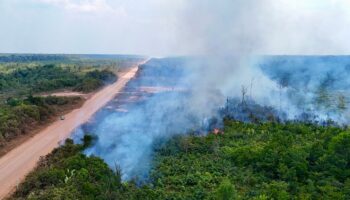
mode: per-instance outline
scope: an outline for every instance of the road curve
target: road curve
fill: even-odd
[[[58,147],[59,142],[69,137],[73,130],[91,118],[93,114],[115,97],[123,88],[131,78],[133,78],[138,70],[138,66],[144,62],[138,64],[119,77],[118,81],[104,88],[95,94],[85,102],[81,108],[74,110],[65,116],[65,120],[59,120],[53,123],[43,130],[31,138],[2,157],[0,159],[0,199],[5,198],[25,177],[36,165],[41,156],[44,156],[51,152],[54,148]]]

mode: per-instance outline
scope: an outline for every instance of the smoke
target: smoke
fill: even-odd
[[[350,72],[349,68],[350,64],[350,60],[348,56],[281,56],[265,58],[264,62],[260,63],[260,67],[269,78],[279,84],[283,88],[283,92],[281,98],[283,102],[282,109],[288,112],[290,118],[299,118],[302,113],[314,114],[315,120],[320,121],[332,120],[340,124],[349,124],[349,119],[348,115],[349,111],[349,90],[348,92],[349,82],[348,77]]]
[[[85,154],[100,156],[113,168],[116,164],[121,167],[123,180],[129,180],[135,178],[139,181],[147,180],[148,174],[152,166],[153,150],[163,142],[175,135],[188,134],[205,134],[212,129],[220,126],[221,117],[219,110],[225,106],[226,97],[241,98],[241,85],[248,84],[247,99],[255,101],[263,106],[270,106],[287,114],[287,119],[296,119],[305,120],[303,114],[310,114],[312,120],[324,120],[331,119],[341,123],[346,122],[346,111],[339,112],[340,94],[344,96],[345,110],[348,110],[348,95],[346,91],[350,83],[347,78],[350,72],[349,67],[350,57],[323,57],[285,56],[281,57],[271,56],[256,60],[252,64],[252,68],[234,76],[229,80],[219,79],[215,80],[204,76],[200,69],[207,69],[215,63],[219,66],[228,62],[233,58],[217,59],[205,57],[189,58],[175,58],[153,59],[141,67],[138,77],[130,82],[123,93],[96,115],[92,122],[82,127],[75,135],[77,140],[86,132],[96,134],[97,139],[94,145],[86,150]],[[270,109],[262,109],[263,112],[270,113]],[[257,110],[261,108],[254,105],[253,109]],[[257,77],[251,80],[246,77]]]
[[[152,157],[154,146],[176,134],[185,134],[191,132],[198,134],[202,134],[206,128],[206,123],[205,118],[213,115],[213,113],[195,112],[192,109],[194,102],[189,99],[193,94],[190,85],[194,84],[188,75],[192,74],[190,67],[185,60],[179,58],[177,59],[153,59],[141,67],[137,79],[132,80],[128,85],[123,94],[113,101],[103,110],[95,116],[95,121],[79,130],[74,134],[77,141],[84,132],[90,132],[95,134],[98,138],[95,145],[85,151],[89,155],[96,155],[102,157],[112,168],[116,163],[122,170],[122,176],[123,180],[129,180],[136,177],[141,181],[146,179],[151,165]]]
[[[257,55],[282,55],[308,55],[345,54],[348,46],[348,41],[344,36],[349,32],[343,27],[350,24],[350,18],[344,6],[349,3],[342,1],[319,1],[309,0],[301,2],[287,0],[283,1],[265,0],[258,1],[252,0],[224,0],[213,3],[209,0],[190,0],[180,17],[182,26],[178,35],[180,41],[187,41],[179,44],[191,53],[204,55],[206,59],[201,61],[195,60],[191,65],[196,66],[193,79],[196,84],[193,85],[194,91],[192,98],[194,110],[202,111],[207,108],[208,113],[213,113],[217,105],[211,103],[211,99],[207,98],[215,90],[223,96],[240,97],[243,88],[247,89],[254,100],[260,104],[275,107],[282,111],[286,112],[287,119],[299,118],[302,113],[308,112],[318,116],[316,120],[324,120],[330,118],[344,124],[348,121],[344,116],[340,116],[336,107],[343,101],[347,103],[343,96],[343,92],[336,91],[335,86],[332,93],[330,88],[322,88],[321,82],[325,79],[348,73],[344,68],[347,62],[341,64],[341,68],[336,70],[337,64],[325,63],[320,59],[313,59],[309,66],[304,62],[308,59],[300,59],[295,62],[291,61],[287,71],[293,75],[293,63],[296,67],[292,82],[303,82],[308,77],[298,77],[303,75],[302,71],[315,64],[313,70],[309,70],[305,73],[313,77],[309,84],[297,87],[290,88],[274,76],[279,76],[268,70],[262,71],[260,66],[266,64],[267,57]],[[319,65],[329,65],[323,68]],[[337,62],[335,59],[330,62]]]
[[[349,2],[342,0],[326,1],[328,0],[307,0],[303,1],[285,0],[281,1],[271,0],[223,0],[215,2],[208,0],[191,0],[186,2],[182,13],[179,14],[179,22],[178,41],[181,41],[180,45],[187,53],[212,55],[241,54],[300,55],[336,55],[349,53],[349,42],[347,39],[350,30],[346,28],[350,23],[349,6]]]
[[[253,84],[253,80],[261,85],[258,90],[254,90],[254,97],[266,103],[274,95],[268,95],[271,91],[275,91],[278,87],[275,82],[266,77],[259,68],[254,67],[256,62],[254,55],[263,53],[269,41],[274,39],[266,37],[272,30],[268,27],[274,19],[270,12],[270,8],[273,8],[269,1],[235,0],[225,0],[214,3],[208,0],[201,1],[197,0],[188,1],[188,2],[179,17],[181,26],[178,36],[180,41],[185,41],[178,45],[192,54],[202,55],[200,58],[191,60],[190,66],[193,70],[189,78],[193,83],[192,88],[193,94],[189,99],[192,103],[191,110],[196,113],[203,113],[204,117],[216,112],[219,106],[223,106],[227,96],[239,96],[241,91],[242,86],[246,87]]]
[[[84,132],[91,132],[99,138],[91,148],[86,150],[86,154],[100,156],[112,167],[119,164],[125,181],[137,177],[142,181],[146,178],[151,167],[154,147],[174,135],[190,133],[201,134],[220,124],[220,108],[224,107],[227,97],[242,98],[242,87],[246,91],[248,98],[263,106],[270,106],[286,114],[287,119],[299,119],[306,113],[316,117],[312,120],[323,120],[332,119],[342,123],[347,123],[348,103],[346,92],[349,84],[348,78],[350,61],[346,59],[330,58],[326,62],[323,57],[276,57],[256,56],[267,54],[316,54],[335,53],[343,48],[340,41],[328,37],[333,31],[324,28],[324,25],[317,25],[320,21],[329,22],[328,16],[341,16],[343,12],[326,12],[321,8],[314,8],[308,13],[304,8],[314,4],[291,4],[295,1],[245,0],[223,0],[215,2],[208,0],[189,0],[179,14],[178,47],[189,54],[196,55],[190,58],[153,59],[142,67],[138,78],[129,83],[124,95],[119,97],[96,116],[94,122],[82,128]],[[329,26],[336,29],[339,23]],[[347,23],[347,18],[338,20]],[[318,31],[315,37],[314,30]]]

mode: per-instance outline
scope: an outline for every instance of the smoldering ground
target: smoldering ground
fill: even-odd
[[[165,141],[175,135],[192,133],[202,135],[220,125],[220,121],[223,117],[220,112],[225,106],[227,97],[238,99],[240,104],[242,98],[241,86],[245,84],[251,84],[251,80],[246,81],[241,78],[234,79],[228,84],[233,84],[226,97],[225,92],[226,88],[220,85],[207,89],[200,89],[204,92],[199,93],[199,88],[194,86],[200,77],[192,73],[197,71],[197,65],[205,66],[208,61],[204,58],[167,58],[163,59],[153,59],[141,68],[137,78],[129,83],[123,93],[96,115],[92,123],[83,126],[81,134],[88,133],[96,134],[97,138],[94,145],[86,150],[86,154],[99,156],[105,160],[113,169],[115,165],[120,166],[123,176],[123,180],[129,180],[135,178],[142,181],[147,179],[148,173],[152,165],[152,160],[154,145],[159,145],[159,141]],[[261,77],[254,80],[252,85],[248,85],[247,101],[253,101],[257,106],[251,107],[259,115],[260,109],[265,106],[272,108],[263,110],[263,114],[270,113],[276,114],[287,113],[286,120],[307,120],[302,118],[306,114],[319,117],[311,120],[326,120],[331,119],[341,123],[346,117],[346,110],[348,110],[348,96],[344,92],[345,104],[345,110],[339,109],[315,109],[329,104],[334,104],[334,108],[338,107],[337,96],[335,101],[319,95],[318,91],[323,87],[334,94],[342,93],[347,82],[346,75],[350,59],[346,57],[340,58],[334,57],[325,62],[323,57],[269,57],[255,64],[254,68]],[[229,114],[240,120],[245,119],[239,110],[231,109]],[[325,79],[340,73],[344,74],[340,80],[331,82]],[[285,79],[289,79],[289,84],[279,87]],[[338,66],[339,72],[333,70],[334,66]],[[326,98],[319,102],[316,98]],[[316,68],[307,68],[311,65]],[[204,81],[207,77],[201,77]]]
[[[323,57],[283,58],[256,56],[258,54],[319,54],[336,53],[344,47],[342,42],[329,37],[334,29],[348,23],[348,17],[344,17],[338,9],[305,11],[304,5],[292,3],[296,1],[280,1],[226,0],[214,2],[207,0],[192,0],[187,2],[178,17],[178,48],[189,54],[200,54],[201,56],[188,58],[154,59],[142,67],[139,77],[129,83],[126,92],[137,92],[139,86],[169,87],[173,89],[153,94],[143,93],[137,101],[116,104],[116,109],[120,108],[125,112],[109,111],[96,116],[96,123],[90,126],[90,131],[98,138],[93,146],[86,150],[86,154],[100,156],[112,167],[119,164],[125,181],[135,177],[146,178],[151,165],[153,144],[160,139],[166,139],[176,134],[183,134],[207,128],[207,119],[220,118],[219,109],[225,107],[227,97],[242,99],[242,92],[257,105],[269,106],[281,113],[285,113],[285,120],[302,119],[303,114],[308,113],[314,121],[319,121],[331,119],[341,123],[347,123],[348,103],[347,84],[349,58],[332,58],[326,62]],[[341,23],[330,23],[331,16],[338,16]],[[317,37],[314,33],[315,28],[318,32]]]
[[[152,151],[155,140],[168,138],[175,134],[184,134],[192,130],[198,131],[198,127],[202,127],[202,118],[205,117],[202,113],[195,113],[190,110],[191,104],[188,100],[191,93],[188,89],[190,83],[185,78],[188,73],[188,68],[184,67],[184,61],[180,59],[166,59],[162,60],[153,60],[141,67],[138,77],[130,82],[126,87],[124,95],[117,98],[115,102],[111,102],[106,108],[113,108],[118,109],[122,108],[125,112],[103,110],[95,116],[96,123],[83,127],[84,132],[86,131],[94,133],[98,138],[95,145],[85,152],[90,155],[93,154],[101,157],[106,160],[111,167],[117,164],[121,168],[124,180],[128,180],[137,176],[140,179],[144,179],[147,175],[150,166]],[[144,91],[145,87],[148,88],[164,88],[154,92]],[[130,99],[137,99],[131,102]]]

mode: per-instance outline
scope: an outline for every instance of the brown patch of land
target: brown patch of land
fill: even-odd
[[[66,97],[81,97],[85,99],[87,99],[93,95],[93,93],[86,93],[76,92],[68,90],[63,90],[65,91],[60,91],[49,93],[40,94],[39,96],[47,97],[48,96]]]

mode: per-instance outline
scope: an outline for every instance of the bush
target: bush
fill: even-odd
[[[16,91],[18,94],[23,93],[28,94],[32,92],[43,92],[66,88],[76,88],[77,91],[90,92],[97,89],[105,84],[113,82],[117,79],[115,74],[109,71],[105,70],[96,70],[85,73],[77,71],[72,70],[69,68],[64,68],[54,65],[43,65],[43,66],[28,68],[21,68],[14,71],[8,74],[0,73],[0,92],[12,92]],[[10,101],[11,104],[14,103]]]
[[[45,122],[51,117],[55,115],[61,109],[57,108],[64,105],[71,105],[79,103],[82,99],[79,97],[35,97],[31,95],[24,99],[9,98],[6,105],[0,105],[0,134],[3,141],[8,141],[15,138],[18,134],[25,134],[29,132],[35,126]]]
[[[234,187],[228,179],[224,179],[220,185],[216,192],[216,198],[214,199],[221,200],[233,200],[238,199],[238,196],[236,191]]]
[[[26,199],[32,193],[36,199],[64,198],[64,193],[71,195],[68,199],[211,199],[252,199],[256,200],[277,199],[350,199],[350,180],[348,151],[350,138],[348,131],[338,127],[325,127],[311,124],[295,123],[278,124],[274,123],[250,124],[229,120],[225,120],[224,134],[218,135],[210,134],[206,136],[177,136],[157,147],[149,181],[139,187],[133,182],[120,183],[121,173],[118,169],[114,172],[99,158],[93,156],[88,157],[81,153],[93,140],[90,136],[85,136],[83,145],[74,145],[70,139],[61,148],[54,150],[26,180],[19,188],[13,199]],[[65,176],[67,181],[62,181],[62,171]]]

